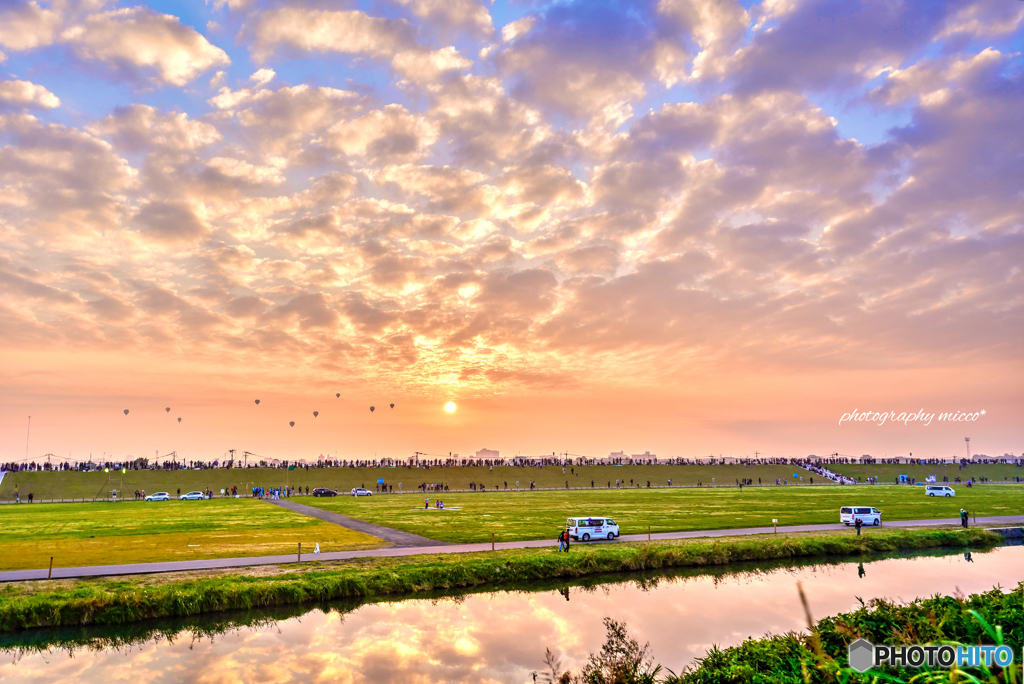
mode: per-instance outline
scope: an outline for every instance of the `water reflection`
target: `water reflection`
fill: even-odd
[[[546,646],[558,651],[565,667],[576,670],[604,640],[603,616],[625,621],[640,641],[649,640],[656,660],[677,672],[713,645],[732,645],[747,637],[802,628],[804,622],[795,586],[801,580],[816,617],[853,609],[859,597],[904,600],[940,593],[985,591],[996,585],[1013,586],[1024,577],[1024,547],[1003,547],[993,551],[792,567],[750,566],[739,572],[712,571],[638,575],[624,581],[549,583],[529,591],[504,591],[366,604],[334,604],[313,609],[296,608],[111,629],[42,631],[0,638],[8,657],[0,666],[0,678],[5,682],[105,682],[143,679],[155,682],[350,682],[357,683],[409,682],[420,684],[454,682],[523,684],[532,681],[530,672],[540,668]]]

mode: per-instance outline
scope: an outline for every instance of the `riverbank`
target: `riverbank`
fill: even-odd
[[[851,613],[843,613],[820,620],[809,633],[777,635],[747,640],[736,646],[720,650],[714,647],[692,668],[677,677],[671,676],[663,680],[664,684],[702,684],[733,682],[758,682],[762,684],[788,684],[794,682],[877,682],[878,670],[861,675],[847,668],[848,645],[861,637],[875,644],[928,644],[951,643],[996,645],[1007,644],[1019,655],[1024,637],[1021,630],[1024,623],[1024,583],[1018,583],[1015,589],[1005,593],[998,588],[969,596],[937,596],[901,604],[883,600],[873,600]],[[921,681],[922,669],[885,668],[886,682]],[[1013,677],[1004,672],[999,677],[975,667],[964,669],[983,681],[1002,682],[1020,681],[1021,665],[1018,660]],[[931,682],[979,681],[962,674],[940,669]]]
[[[985,530],[935,529],[892,529],[857,537],[852,531],[828,534],[782,535],[587,546],[574,545],[570,554],[560,554],[549,548],[469,554],[453,557],[415,556],[313,564],[307,567],[275,566],[228,571],[139,576],[123,579],[104,578],[10,583],[0,589],[0,631],[10,632],[39,627],[127,624],[153,618],[180,617],[272,606],[307,604],[349,598],[413,596],[435,591],[486,586],[502,587],[544,580],[664,568],[716,566],[737,562],[822,557],[845,557],[943,547],[976,548],[994,546],[1003,541],[999,535]]]

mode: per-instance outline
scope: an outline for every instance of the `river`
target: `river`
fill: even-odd
[[[195,636],[190,629],[170,622],[160,628],[176,638],[154,637],[149,626],[16,635],[0,639],[0,679],[6,684],[56,682],[138,682],[224,684],[236,682],[435,683],[527,684],[542,666],[546,646],[559,653],[563,666],[577,669],[604,642],[603,616],[625,621],[631,634],[651,646],[655,661],[678,672],[704,654],[711,645],[731,646],[748,637],[806,628],[796,584],[802,583],[815,618],[855,609],[859,597],[905,600],[937,594],[976,593],[1000,585],[1008,590],[1024,577],[1024,546],[1008,546],[973,554],[971,563],[960,553],[780,567],[772,565],[600,579],[583,585],[554,584],[529,590],[497,591],[322,608],[292,608],[270,613],[263,622],[243,615],[229,618],[257,624],[232,627],[227,617],[205,618],[197,623],[203,629],[227,629],[223,633]]]

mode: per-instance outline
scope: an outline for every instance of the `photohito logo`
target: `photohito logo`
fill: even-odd
[[[862,673],[873,667],[879,667],[886,664],[896,667],[920,668],[924,666],[948,668],[955,664],[960,667],[998,666],[1007,667],[1014,662],[1014,651],[1008,646],[903,645],[899,646],[875,645],[865,639],[858,639],[848,646],[848,662],[851,669]]]

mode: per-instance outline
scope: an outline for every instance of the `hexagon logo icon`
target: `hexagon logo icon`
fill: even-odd
[[[848,648],[848,662],[851,669],[863,673],[872,667],[874,663],[874,645],[865,639],[861,638],[851,643]]]

